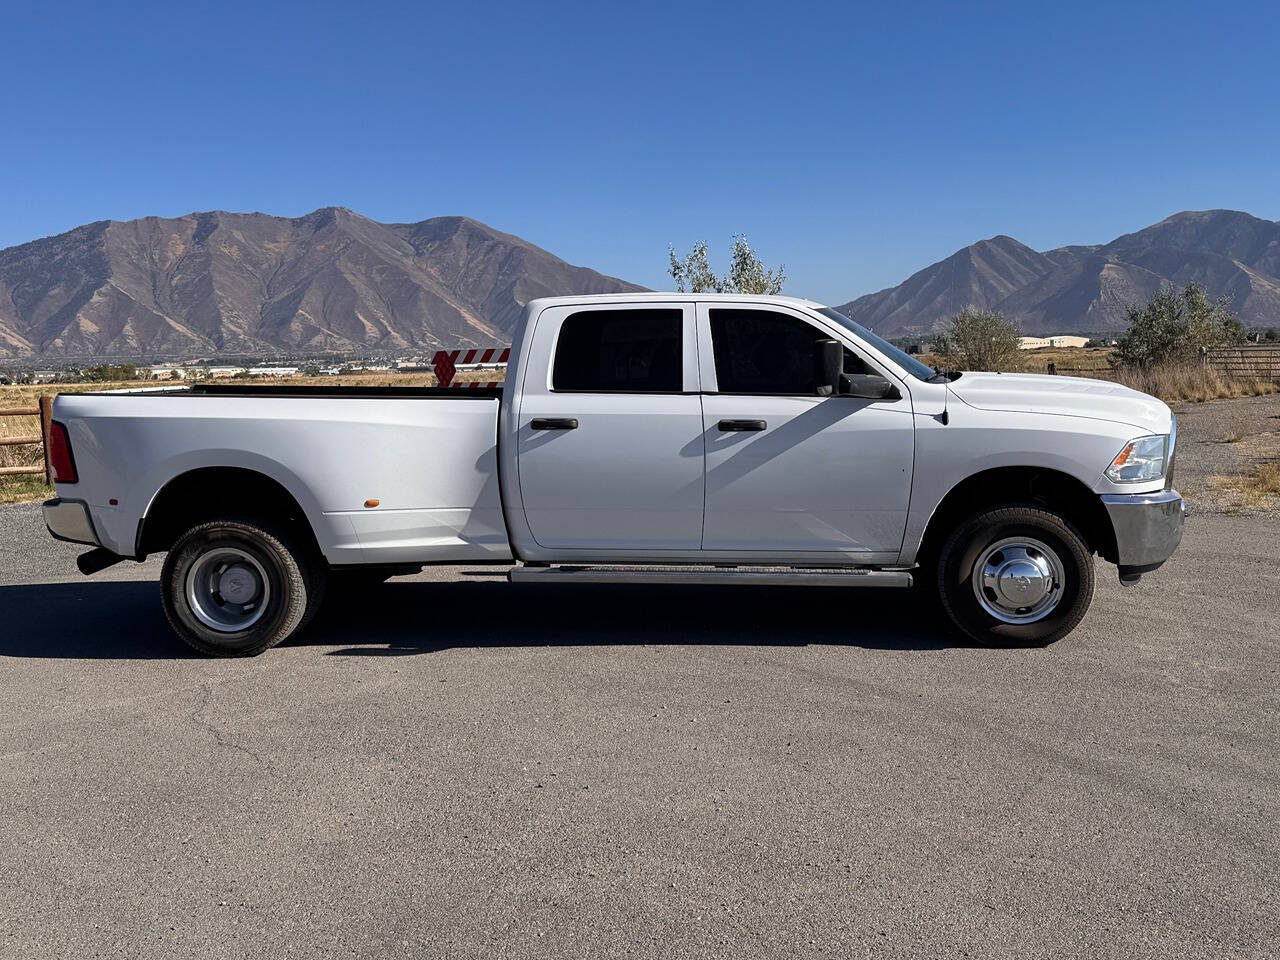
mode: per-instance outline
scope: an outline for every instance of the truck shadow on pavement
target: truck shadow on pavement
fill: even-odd
[[[887,650],[933,650],[968,645],[935,613],[924,608],[904,591],[871,589],[846,590],[805,587],[598,585],[520,585],[476,577],[457,582],[397,581],[361,589],[333,588],[308,632],[286,643],[286,647],[335,646],[328,656],[405,656],[456,648],[638,644],[679,644],[793,646],[828,644]],[[150,581],[88,581],[0,587],[0,656],[54,658],[165,659],[197,656],[171,633],[160,607],[158,584]]]

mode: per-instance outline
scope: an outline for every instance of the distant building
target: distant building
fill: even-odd
[[[179,366],[152,366],[146,372],[142,374],[144,378],[148,378],[156,380],[163,380],[184,379],[187,373],[187,368]]]
[[[299,372],[299,368],[295,366],[256,366],[248,370],[249,375],[254,376],[294,376]]]
[[[1019,349],[1060,348],[1082,348],[1089,342],[1089,338],[1081,336],[1061,335],[1062,336],[1039,337],[1020,337],[1019,342]]]

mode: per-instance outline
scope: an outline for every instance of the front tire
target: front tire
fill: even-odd
[[[169,551],[161,573],[162,601],[167,619],[177,635],[197,651],[212,656],[255,656],[287,639],[299,630],[310,607],[314,613],[319,585],[309,557],[288,535],[249,520],[223,519],[199,524],[184,533]]]
[[[1045,646],[1067,635],[1081,622],[1091,602],[1095,582],[1092,556],[1083,538],[1064,518],[1038,506],[1012,505],[986,509],[959,526],[945,542],[937,560],[938,597],[951,620],[965,634],[983,645],[1003,647]]]

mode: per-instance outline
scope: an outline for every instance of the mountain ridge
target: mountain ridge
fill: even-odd
[[[939,331],[951,316],[968,306],[1004,313],[1026,334],[1104,333],[1124,330],[1126,307],[1149,299],[1164,286],[1200,282],[1213,297],[1230,296],[1241,320],[1250,327],[1280,323],[1280,223],[1232,210],[1179,211],[1157,223],[1102,244],[1064,246],[1039,252],[1005,235],[980,240],[915,273],[900,284],[850,300],[838,309],[884,336],[925,335]]]
[[[450,214],[413,222],[381,223],[338,205],[289,219],[260,212],[200,211],[181,216],[95,221],[65,232],[0,250],[0,358],[164,357],[424,352],[437,346],[505,345],[527,301],[542,296],[640,291],[645,288],[568,262],[514,234],[505,233],[467,216]],[[1002,312],[1028,334],[1105,333],[1123,330],[1127,306],[1144,301],[1164,287],[1200,282],[1212,296],[1229,296],[1246,326],[1280,325],[1280,224],[1239,210],[1184,211],[1102,244],[1073,244],[1039,252],[1004,233],[974,242],[891,287],[850,300],[839,309],[885,336],[923,336],[935,332],[966,305]]]
[[[0,251],[0,356],[65,358],[102,355],[148,357],[237,353],[406,352],[440,345],[502,345],[527,301],[539,296],[637,291],[641,287],[565,261],[527,241],[468,217],[453,215],[406,223],[382,223],[335,205],[292,219],[258,212],[202,211],[180,216],[98,221]]]

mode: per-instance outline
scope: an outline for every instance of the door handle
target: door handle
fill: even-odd
[[[738,432],[761,431],[767,429],[767,422],[764,420],[747,420],[726,419],[718,421],[718,430],[725,432]]]
[[[575,418],[533,418],[530,425],[533,430],[571,430],[578,428],[578,420]]]

